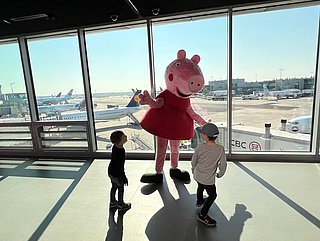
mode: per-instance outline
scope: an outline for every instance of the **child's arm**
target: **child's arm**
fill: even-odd
[[[128,186],[128,180],[125,174],[124,175],[122,178],[124,183],[124,185]]]
[[[198,148],[196,148],[191,160],[191,170],[194,175],[194,170],[197,164],[198,160]]]
[[[225,174],[227,166],[226,157],[224,150],[224,149],[223,147],[222,152],[221,158],[218,164],[219,172],[216,173],[216,175],[219,179],[220,178]]]
[[[122,180],[125,185],[128,185],[128,180],[125,173],[125,165],[124,167],[125,159],[125,152],[123,151],[115,153],[114,154],[116,157],[117,162],[116,163],[117,171]]]

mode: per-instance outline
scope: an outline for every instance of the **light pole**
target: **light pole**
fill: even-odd
[[[281,87],[281,91],[283,88],[283,84],[282,75],[282,71],[283,71],[285,70],[281,67],[279,70],[280,71],[280,75]]]
[[[10,83],[11,87],[12,95],[13,93],[13,84],[15,84],[15,82],[12,82]]]
[[[282,68],[279,69],[280,73],[280,79],[282,79],[282,71],[284,71],[284,69]]]

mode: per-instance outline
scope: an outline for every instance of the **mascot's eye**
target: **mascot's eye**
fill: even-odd
[[[178,67],[182,64],[179,62],[178,62],[174,64],[176,65],[174,66]]]

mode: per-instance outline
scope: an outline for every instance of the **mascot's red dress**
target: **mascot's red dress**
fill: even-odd
[[[166,86],[167,88],[163,91],[154,99],[145,91],[139,95],[141,105],[147,104],[150,106],[140,121],[141,126],[147,131],[157,137],[156,170],[156,174],[146,174],[142,176],[141,181],[146,183],[163,182],[163,176],[162,172],[165,159],[168,142],[170,142],[170,158],[171,162],[170,177],[184,181],[190,181],[190,176],[188,172],[178,169],[179,153],[179,146],[180,140],[185,140],[192,139],[194,134],[194,121],[198,122],[201,126],[207,122],[202,117],[195,113],[191,106],[189,97],[193,94],[200,92],[204,85],[204,80],[202,72],[198,65],[200,58],[197,54],[190,59],[186,59],[186,52],[183,50],[178,50],[177,59],[172,62],[167,66],[165,74]]]

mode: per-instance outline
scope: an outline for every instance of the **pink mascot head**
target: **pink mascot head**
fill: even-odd
[[[204,84],[204,80],[202,72],[198,64],[200,61],[200,56],[195,55],[190,59],[186,59],[186,52],[183,50],[179,50],[177,54],[177,59],[172,62],[167,66],[165,74],[165,78],[167,89],[172,93],[181,98],[189,98],[192,94],[197,93],[202,90]]]

